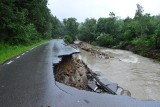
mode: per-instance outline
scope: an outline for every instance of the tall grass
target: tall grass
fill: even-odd
[[[0,64],[1,64],[7,60],[21,53],[30,49],[43,43],[47,41],[45,40],[43,40],[41,41],[31,45],[20,45],[14,46],[4,43],[0,43]]]

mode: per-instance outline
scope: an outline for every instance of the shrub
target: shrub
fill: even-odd
[[[69,43],[73,43],[74,41],[72,37],[73,36],[67,35],[64,36],[64,41]]]
[[[25,37],[16,36],[16,37],[7,38],[6,40],[7,42],[8,43],[12,45],[26,44],[27,44],[31,41],[27,38]]]
[[[97,40],[98,45],[103,46],[111,46],[112,45],[114,40],[112,36],[108,34],[107,34],[103,33],[105,34],[100,34],[100,36],[98,36],[96,40]]]
[[[145,37],[139,37],[141,38],[136,38],[132,40],[132,44],[135,46],[142,47],[140,46],[150,47],[152,44],[152,40],[150,40]]]

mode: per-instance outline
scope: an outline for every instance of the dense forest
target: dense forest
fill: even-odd
[[[146,14],[142,13],[144,12],[142,5],[137,4],[137,9],[136,9],[134,18],[126,17],[128,18],[122,19],[116,16],[113,12],[109,12],[109,17],[107,18],[100,18],[97,20],[93,18],[87,19],[86,19],[84,23],[80,23],[77,29],[77,33],[73,33],[73,34],[68,33],[69,35],[73,35],[77,34],[77,38],[80,40],[90,43],[94,45],[97,45],[105,47],[123,49],[132,51],[141,55],[153,58],[160,60],[160,15],[154,16],[149,15],[151,14]],[[70,38],[73,36],[69,37],[67,35],[67,39]],[[75,23],[75,21],[72,22]]]
[[[6,60],[29,49],[38,45],[52,38],[54,38],[58,37],[62,35],[61,30],[62,23],[54,16],[50,13],[50,11],[47,6],[47,0],[1,0],[0,5],[0,54],[0,63],[2,63]]]
[[[7,1],[3,0],[0,3],[0,11],[1,9],[0,16],[0,52],[2,55],[4,44],[12,46],[25,45],[29,45],[34,44],[42,40],[47,40],[53,38],[64,38],[64,40],[73,43],[74,40],[78,39],[89,43],[95,45],[112,48],[126,49],[145,56],[155,58],[160,60],[160,15],[154,16],[149,15],[151,14],[145,14],[142,6],[138,4],[136,9],[134,18],[128,17],[124,19],[119,18],[111,11],[108,18],[100,18],[97,20],[93,18],[88,18],[82,23],[78,23],[76,18],[68,18],[61,21],[55,16],[53,16],[47,6],[47,0],[30,0],[32,1],[24,0],[11,0]]]
[[[24,44],[33,43],[38,41],[41,39],[50,39],[51,37],[55,37],[60,34],[60,29],[57,28],[62,25],[61,24],[59,20],[50,13],[50,11],[47,6],[47,0],[3,0],[0,3],[0,11],[1,9],[0,16],[0,39],[1,43],[3,40],[3,42],[15,45],[20,44]]]

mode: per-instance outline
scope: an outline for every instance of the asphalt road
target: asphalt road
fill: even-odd
[[[56,39],[35,48],[18,56],[3,64],[0,68],[0,107],[40,107],[44,106],[55,107],[160,107],[160,101],[144,101],[136,100],[132,98],[125,96],[118,96],[106,94],[99,94],[91,92],[83,91],[73,88],[64,85],[55,81],[53,67],[54,67],[53,63],[57,63],[62,59],[57,57],[59,56],[68,55],[74,53],[78,52],[78,51],[64,44],[63,40]]]

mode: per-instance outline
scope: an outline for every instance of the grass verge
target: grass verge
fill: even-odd
[[[31,45],[21,45],[13,46],[8,44],[2,43],[0,43],[0,64],[4,63],[5,61],[17,55],[19,55],[19,54],[24,52],[28,50],[41,44],[42,44],[48,40],[41,40],[41,41]]]

